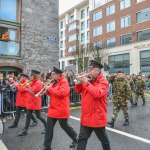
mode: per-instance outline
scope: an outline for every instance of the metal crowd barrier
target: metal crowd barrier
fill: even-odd
[[[8,90],[4,91],[6,92],[0,93],[0,114],[11,114],[15,115],[14,114],[16,111],[16,105],[15,107],[16,99],[16,94],[18,93]],[[70,102],[71,104],[75,104],[75,105],[79,103],[80,103],[81,96],[80,94],[76,94],[74,90],[74,89],[73,85],[71,88],[70,86]],[[42,96],[42,109],[47,109],[49,105],[50,99],[50,97],[45,94],[45,95]]]

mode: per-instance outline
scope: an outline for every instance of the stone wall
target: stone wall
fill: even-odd
[[[21,60],[19,61],[23,66],[25,72],[30,72],[31,69],[36,69],[42,71],[40,72],[48,71],[53,65],[57,65],[58,67],[59,57],[59,28],[58,7],[58,0],[22,0],[22,6],[21,27]],[[51,39],[47,37],[56,37],[56,39],[49,40]]]
[[[59,31],[59,27],[58,6],[58,0],[19,0],[22,2],[21,7],[21,29],[20,33],[21,37],[21,57],[14,57],[6,56],[4,57],[0,56],[0,67],[15,67],[21,69],[25,72],[28,73],[32,69],[36,69],[41,71],[42,72],[47,71],[52,68],[53,64],[58,66],[59,62],[59,41],[58,37]]]

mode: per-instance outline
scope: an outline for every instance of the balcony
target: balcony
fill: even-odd
[[[20,51],[21,53],[20,48],[20,42],[12,41],[4,41],[0,40],[0,56],[14,56],[19,57],[20,55]]]

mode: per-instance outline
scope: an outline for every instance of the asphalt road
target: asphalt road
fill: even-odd
[[[150,95],[148,96],[147,94],[146,99],[146,105],[142,107],[142,103],[140,99],[137,107],[133,108],[131,108],[129,103],[129,109],[130,125],[125,127],[121,124],[124,122],[123,112],[120,112],[115,123],[115,125],[114,129],[107,127],[107,132],[111,145],[111,149],[114,150],[150,150]],[[23,137],[18,137],[17,135],[22,128],[24,127],[25,119],[24,115],[23,114],[19,123],[19,127],[15,129],[8,129],[7,127],[11,124],[13,120],[7,120],[5,123],[5,132],[2,140],[8,149],[9,150],[37,150],[42,146],[44,138],[44,135],[40,134],[43,129],[43,125],[39,122],[38,126],[37,126],[33,128],[29,128],[29,133],[27,136]],[[71,140],[61,128],[58,123],[57,123],[54,129],[54,136],[52,144],[52,150],[69,150],[69,145],[72,141]],[[80,109],[76,109],[71,111],[71,114],[72,118],[75,117],[74,119],[69,118],[69,124],[79,133],[80,124],[79,120],[80,116]],[[92,133],[87,145],[87,149],[85,150],[102,150],[101,144],[94,133]],[[108,120],[111,120],[112,106],[112,102],[108,103]],[[46,118],[45,114],[43,116]]]

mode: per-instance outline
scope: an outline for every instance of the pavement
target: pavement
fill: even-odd
[[[146,95],[146,105],[142,107],[142,102],[139,98],[139,102],[137,107],[131,108],[129,103],[129,118],[130,122],[129,126],[124,127],[123,125],[124,119],[122,111],[119,114],[115,123],[115,127],[114,128],[106,127],[106,131],[108,135],[110,142],[111,146],[111,150],[150,150],[150,95],[148,92]],[[29,127],[28,135],[24,137],[18,137],[17,134],[21,131],[24,126],[25,122],[25,117],[26,116],[22,115],[18,128],[12,129],[8,129],[8,126],[12,124],[13,120],[7,120],[5,123],[5,130],[4,135],[2,140],[3,142],[6,146],[8,150],[37,150],[42,146],[44,138],[44,135],[40,134],[44,127],[39,120],[39,125],[33,128]],[[67,135],[61,128],[58,122],[57,122],[55,127],[54,130],[54,137],[52,143],[52,150],[70,150],[69,146],[72,141],[71,140]],[[78,108],[72,108],[71,111],[71,117],[69,120],[69,124],[74,128],[77,133],[79,133],[80,125],[80,107],[76,107]],[[93,132],[88,142],[86,150],[102,150],[101,144],[94,133]],[[111,120],[112,108],[112,104],[110,101],[108,104],[108,120]],[[43,114],[43,115],[46,119],[46,115]],[[4,150],[2,149],[1,148],[1,144],[0,146],[0,150]]]

